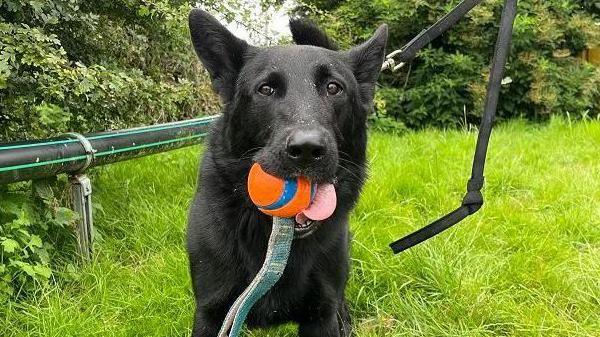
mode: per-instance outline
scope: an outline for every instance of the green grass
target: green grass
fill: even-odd
[[[537,126],[515,121],[497,128],[492,139],[487,170],[486,204],[478,214],[443,234],[398,256],[393,256],[387,247],[388,243],[434,219],[457,206],[465,188],[476,134],[462,131],[425,131],[398,137],[372,133],[369,150],[371,177],[350,220],[354,234],[351,278],[347,291],[358,336],[600,336],[600,122],[572,124],[554,119],[548,126]],[[94,182],[94,199],[102,205],[94,218],[102,238],[97,242],[95,260],[88,265],[60,272],[56,282],[29,299],[0,307],[0,332],[1,336],[184,336],[189,334],[193,309],[184,243],[186,210],[194,189],[199,151],[198,147],[113,165],[103,170]],[[293,326],[249,333],[255,337],[296,335]]]

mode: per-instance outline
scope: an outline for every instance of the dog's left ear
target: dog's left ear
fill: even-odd
[[[370,39],[362,44],[351,49],[348,53],[353,71],[360,88],[362,94],[363,102],[370,102],[373,98],[375,85],[383,63],[385,55],[385,50],[388,37],[388,28],[386,24],[381,25]]]
[[[189,25],[192,43],[197,54],[210,75],[214,88],[226,102],[233,96],[235,82],[244,63],[244,57],[253,47],[249,45],[243,40],[236,37],[214,17],[205,11],[195,8],[189,13]]]

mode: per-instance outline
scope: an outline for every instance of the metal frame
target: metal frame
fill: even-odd
[[[93,250],[94,227],[93,226],[92,199],[92,186],[90,178],[84,174],[72,175],[69,180],[71,187],[71,193],[73,208],[78,215],[77,238],[79,252],[83,259],[90,260],[92,256]]]

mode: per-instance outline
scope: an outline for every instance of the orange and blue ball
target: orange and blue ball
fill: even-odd
[[[309,180],[304,177],[299,177],[291,179],[283,179],[266,173],[258,163],[254,163],[250,170],[248,178],[248,191],[251,201],[264,213],[273,216],[284,218],[294,217],[308,207],[314,197],[316,188]]]

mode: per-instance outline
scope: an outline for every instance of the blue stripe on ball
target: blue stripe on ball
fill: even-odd
[[[295,195],[297,191],[297,179],[286,179],[284,185],[283,193],[278,201],[262,208],[268,210],[274,210],[282,207],[292,200]]]

